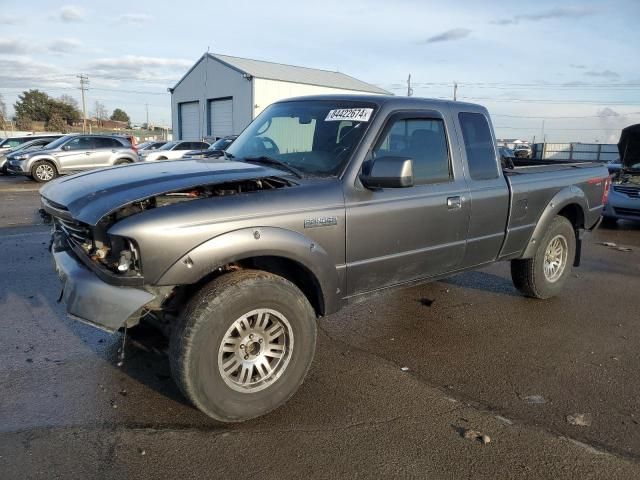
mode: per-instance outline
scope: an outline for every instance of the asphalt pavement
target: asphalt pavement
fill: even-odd
[[[511,285],[507,263],[441,281],[390,293],[321,320],[316,359],[302,388],[285,406],[262,418],[241,424],[219,426],[187,403],[170,379],[168,361],[160,350],[127,345],[124,366],[116,366],[122,335],[111,335],[65,317],[63,305],[56,303],[60,288],[47,252],[48,228],[37,223],[37,185],[25,179],[0,177],[0,250],[3,254],[0,288],[0,479],[66,478],[382,478],[640,478],[640,387],[637,380],[640,363],[640,225],[624,224],[613,230],[598,230],[587,238],[582,261],[561,296],[544,302],[521,297]]]

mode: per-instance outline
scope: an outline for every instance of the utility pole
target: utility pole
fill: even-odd
[[[145,104],[146,108],[146,120],[147,130],[149,130],[149,104],[147,103]]]
[[[546,143],[545,130],[545,121],[543,118],[542,122],[541,137],[543,139],[543,143]]]
[[[409,97],[413,95],[413,89],[411,86],[411,74],[408,75],[407,84],[407,96],[409,96]]]
[[[457,92],[458,86],[457,82],[454,82],[453,87],[453,100],[456,101],[457,101]]]
[[[86,133],[86,112],[85,91],[89,89],[87,86],[89,83],[88,76],[84,74],[77,75],[80,81],[80,87],[82,99],[83,117],[83,133]]]

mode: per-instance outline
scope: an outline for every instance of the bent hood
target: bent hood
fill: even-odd
[[[628,168],[635,164],[640,163],[640,124],[636,124],[627,127],[622,130],[619,142],[618,143],[618,149],[622,166]]]
[[[60,178],[44,185],[40,190],[44,205],[69,214],[73,219],[95,226],[101,218],[125,205],[157,195],[207,185],[212,185],[235,181],[286,176],[285,172],[267,167],[239,162],[194,159],[190,160],[168,161],[149,163],[141,163],[92,171]]]

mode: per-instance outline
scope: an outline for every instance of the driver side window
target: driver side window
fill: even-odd
[[[444,123],[441,119],[422,118],[412,119],[401,118],[394,121],[391,127],[373,151],[373,159],[388,156],[406,157],[413,159],[414,184],[420,184],[441,183],[451,181],[450,161]]]

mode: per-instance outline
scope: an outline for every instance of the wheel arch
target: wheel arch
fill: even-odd
[[[585,227],[585,213],[588,209],[588,203],[584,192],[580,189],[574,186],[570,186],[561,190],[550,200],[539,218],[533,233],[528,242],[524,252],[520,258],[524,259],[533,257],[538,247],[538,243],[543,237],[555,217],[559,215],[568,219],[574,227],[576,238],[576,252],[575,265],[579,264],[580,254],[581,233]]]
[[[262,270],[282,276],[296,285],[305,295],[319,316],[330,314],[338,309],[339,280],[335,262],[320,245],[300,233],[284,229],[271,227],[256,227],[243,229],[227,233],[206,241],[181,257],[161,275],[155,285],[185,285],[202,283],[222,274],[229,268],[250,268]]]

